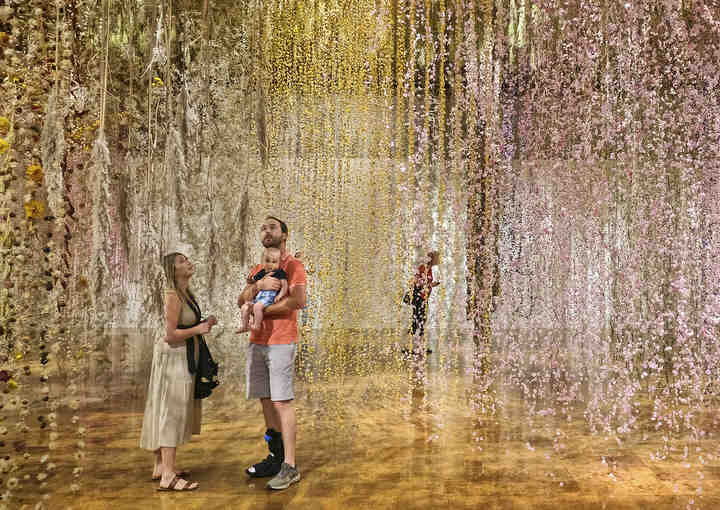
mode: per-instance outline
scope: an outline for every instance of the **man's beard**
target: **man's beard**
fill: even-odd
[[[276,248],[280,248],[281,242],[281,238],[279,237],[275,238],[271,236],[267,237],[264,237],[261,241],[262,245],[266,248],[272,247]]]

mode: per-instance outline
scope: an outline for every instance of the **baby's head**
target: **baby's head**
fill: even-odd
[[[274,270],[279,269],[280,263],[281,252],[279,248],[273,247],[267,247],[264,251],[262,261],[265,271],[269,272]]]

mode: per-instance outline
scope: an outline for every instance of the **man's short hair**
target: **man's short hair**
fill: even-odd
[[[287,225],[283,221],[276,217],[271,215],[266,216],[266,220],[268,219],[272,219],[276,221],[280,224],[282,233],[288,234],[288,229]]]

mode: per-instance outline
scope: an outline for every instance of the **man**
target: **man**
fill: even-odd
[[[281,250],[280,266],[288,275],[288,296],[265,309],[261,330],[251,332],[247,355],[247,398],[260,398],[267,431],[265,436],[270,452],[266,458],[245,470],[252,477],[273,477],[266,486],[271,489],[282,490],[301,479],[295,460],[296,432],[296,415],[292,404],[294,399],[293,378],[298,335],[297,311],[306,305],[306,274],[303,264],[286,251],[286,242],[288,235],[287,225],[276,217],[268,216],[263,222],[260,232],[261,243],[265,248],[275,247]],[[281,284],[278,279],[267,276],[257,280],[253,277],[262,269],[262,265],[256,265],[248,277],[246,286],[238,298],[238,307],[252,300],[260,290],[279,290]]]

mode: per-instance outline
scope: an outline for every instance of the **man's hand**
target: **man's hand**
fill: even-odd
[[[306,297],[305,284],[293,286],[285,297],[277,302],[265,308],[264,317],[269,318],[280,317],[288,314],[295,310],[299,310],[306,306]]]
[[[205,320],[212,326],[216,325],[218,321],[214,315],[211,315]]]
[[[260,290],[266,290],[279,291],[281,287],[281,283],[279,279],[270,276],[266,276],[257,282],[257,288]]]

